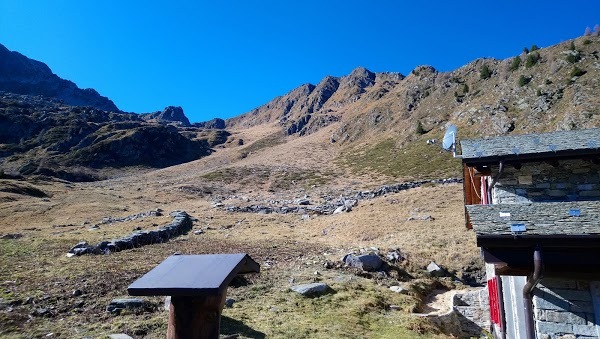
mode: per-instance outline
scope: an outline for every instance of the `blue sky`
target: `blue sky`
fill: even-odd
[[[244,113],[304,83],[316,83],[326,75],[343,76],[360,65],[376,72],[390,71],[407,74],[418,65],[429,64],[442,71],[450,71],[480,57],[508,58],[535,44],[544,47],[583,35],[585,28],[600,24],[600,1],[426,1],[356,1],[352,0],[252,1],[86,1],[0,0],[0,43],[29,57],[46,63],[59,76],[73,81],[81,88],[92,87],[111,99],[121,110],[140,113],[160,110],[169,105],[182,106],[190,121],[204,121],[216,117],[227,118]]]

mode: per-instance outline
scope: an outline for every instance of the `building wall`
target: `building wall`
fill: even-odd
[[[583,339],[599,338],[594,306],[594,302],[598,303],[597,297],[590,288],[590,283],[596,284],[596,282],[570,280],[566,279],[542,279],[534,290],[533,300],[535,324],[538,339],[560,339],[564,338]]]
[[[582,160],[565,160],[558,162],[558,168],[544,162],[524,163],[519,170],[510,165],[506,166],[492,193],[492,203],[511,204],[534,202],[565,201],[600,200],[600,164],[595,164],[591,162]],[[498,173],[499,165],[491,167],[493,177]]]

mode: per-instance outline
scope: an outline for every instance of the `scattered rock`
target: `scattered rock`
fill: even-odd
[[[81,290],[79,289],[77,289],[73,291],[72,294],[73,297],[81,296],[83,294]]]
[[[392,286],[388,288],[394,292],[401,294],[408,294],[408,289],[405,288],[401,286]]]
[[[347,254],[343,259],[344,263],[349,266],[361,269],[368,272],[373,272],[378,270],[383,266],[383,261],[377,255],[367,254],[356,256],[352,254]]]
[[[225,301],[225,306],[228,308],[232,308],[234,303],[235,303],[235,299],[229,298],[228,297]]]
[[[165,298],[164,305],[163,307],[165,311],[170,311],[171,300],[171,296],[166,296]]]
[[[446,274],[445,270],[437,265],[436,263],[432,261],[427,267],[427,270],[430,275],[436,277],[442,277],[446,275]]]
[[[11,234],[7,234],[0,236],[0,239],[9,240],[13,240],[18,239],[24,236],[20,233],[13,233]]]
[[[336,208],[333,213],[334,215],[343,213],[344,212],[350,212],[351,210],[352,209],[347,207],[343,205]]]
[[[401,253],[399,250],[390,250],[386,255],[386,259],[391,262],[394,263],[398,262],[406,260],[405,259],[405,258]]]
[[[113,299],[110,304],[106,308],[106,312],[117,314],[120,314],[124,310],[128,310],[136,312],[152,311],[155,307],[147,301],[143,299],[137,298],[131,298],[129,299]]]
[[[111,339],[133,339],[132,337],[128,335],[123,333],[118,333],[120,334],[111,334],[107,336]]]
[[[324,283],[313,283],[309,284],[305,284],[293,286],[290,289],[293,291],[305,296],[309,297],[321,295],[326,293],[331,289],[328,285]]]
[[[31,314],[35,316],[47,316],[51,315],[51,314],[48,309],[44,308],[37,308],[32,311]]]
[[[197,230],[193,232],[195,235],[199,235],[204,233],[205,232],[201,229]]]
[[[299,205],[303,206],[310,205],[310,201],[307,199],[298,199],[297,201],[296,199],[296,204]]]
[[[293,213],[303,215],[309,213],[311,214],[324,215],[338,214],[344,212],[349,212],[357,205],[360,200],[364,200],[373,199],[390,193],[394,193],[422,186],[424,184],[445,184],[462,183],[462,178],[447,178],[449,179],[427,180],[401,183],[392,185],[386,185],[372,191],[365,191],[359,192],[346,196],[342,196],[338,199],[331,197],[326,197],[326,203],[318,205],[311,205],[307,198],[290,201],[281,200],[277,201],[271,200],[268,205],[255,205],[245,206],[225,205],[220,201],[215,201],[212,206],[216,208],[222,208],[228,212],[237,213],[249,213],[272,214],[270,213],[284,214]],[[424,220],[432,220],[434,219],[430,216]],[[308,201],[307,205],[301,205],[300,202],[305,203]]]
[[[407,219],[408,221],[417,220],[428,221],[432,221],[436,219],[431,216],[432,215],[425,215],[421,216],[411,216]]]

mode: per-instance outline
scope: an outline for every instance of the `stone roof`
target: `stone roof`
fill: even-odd
[[[462,152],[462,158],[464,162],[478,162],[498,160],[515,160],[537,158],[549,158],[578,154],[600,154],[600,128],[593,129],[566,131],[560,131],[545,133],[504,136],[494,137],[479,139],[468,139],[460,141]]]
[[[511,224],[524,224],[526,229],[521,235],[526,236],[563,236],[600,235],[600,201],[579,201],[575,202],[558,202],[514,204],[478,205],[466,205],[470,220],[476,233],[477,237],[496,237],[513,236],[511,229]]]

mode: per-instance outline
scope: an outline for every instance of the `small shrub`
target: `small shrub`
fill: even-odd
[[[574,63],[578,62],[581,58],[580,53],[577,51],[573,51],[567,55],[566,60],[570,63]]]
[[[536,94],[538,96],[542,96],[543,95],[541,89],[538,88]]]
[[[484,64],[481,69],[480,72],[480,78],[484,80],[490,78],[492,74],[492,72],[487,64]]]
[[[463,93],[465,93],[465,94],[469,92],[469,90],[470,90],[468,85],[466,83],[464,84],[463,85]]]
[[[520,87],[522,87],[528,84],[532,79],[533,78],[523,75],[521,75],[518,80],[518,83]]]
[[[510,66],[510,70],[513,71],[517,70],[520,67],[521,63],[521,58],[518,56],[513,58]]]
[[[588,39],[587,39],[583,41],[583,45],[588,45],[592,43],[592,41]]]
[[[428,132],[424,129],[424,128],[421,122],[419,120],[416,127],[416,132],[418,135],[422,135],[424,134]]]
[[[549,85],[553,83],[550,79],[546,79],[545,82],[546,85]]]
[[[571,41],[570,47],[568,48],[572,51],[575,51],[576,49],[574,42],[575,41]]]
[[[586,71],[578,68],[579,67],[574,67],[574,68],[571,72],[571,77],[578,77],[583,75],[587,73]]]
[[[539,61],[540,57],[538,53],[530,53],[529,55],[528,53],[526,60],[526,65],[525,63],[526,68],[529,68],[533,66]]]
[[[530,50],[531,52],[535,51],[539,49],[537,45],[536,46],[535,44],[531,46]]]
[[[523,48],[523,53],[528,54],[529,53],[529,49],[526,47]]]

